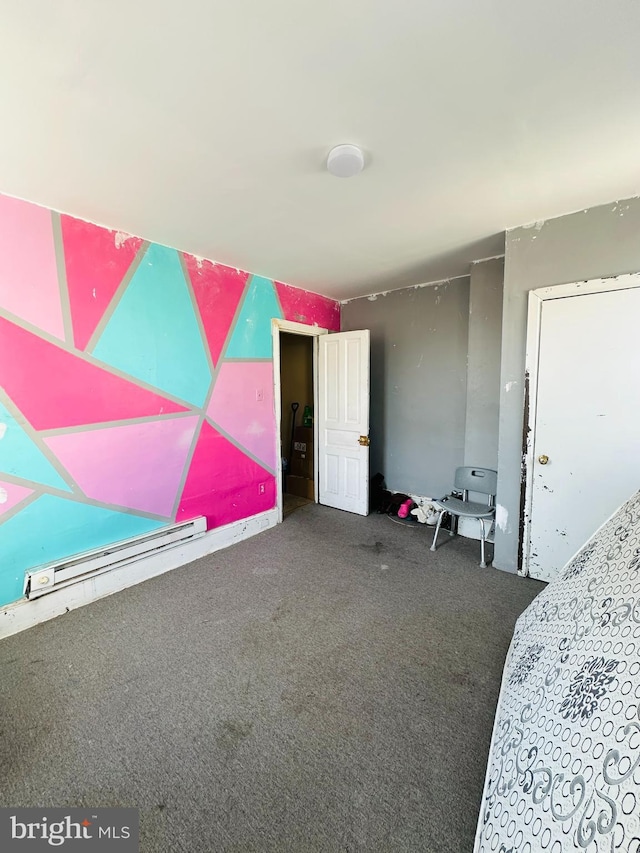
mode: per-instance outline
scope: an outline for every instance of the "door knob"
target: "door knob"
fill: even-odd
[[[547,455],[543,454],[538,457],[538,460],[541,465],[545,465],[549,462],[549,458]]]
[[[368,446],[370,445],[370,441],[368,437],[369,436],[363,436],[361,435],[358,440],[358,443],[362,446]]]

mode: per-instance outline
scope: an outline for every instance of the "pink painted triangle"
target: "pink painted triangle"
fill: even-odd
[[[103,228],[62,214],[61,223],[67,281],[75,346],[84,350],[92,335],[143,242],[140,238]]]
[[[176,520],[185,520],[202,515],[206,516],[208,530],[273,508],[276,500],[276,486],[275,477],[242,452],[205,421],[197,443],[181,498]]]
[[[62,463],[84,493],[93,500],[168,517],[172,515],[176,494],[181,482],[185,463],[199,419],[198,415],[137,423],[51,436],[43,440]]]
[[[276,469],[275,420],[273,401],[273,373],[272,362],[226,362],[221,365],[206,414],[238,442],[272,470]]]
[[[249,273],[193,256],[185,253],[184,258],[186,269],[191,282],[202,320],[211,355],[215,366],[221,353],[238,305],[249,277]]]
[[[17,199],[0,196],[0,306],[20,318],[64,341],[64,328],[56,261],[51,211]]]
[[[34,492],[33,489],[7,481],[0,480],[0,517]]]
[[[340,331],[341,316],[340,311],[340,303],[327,297],[313,293],[276,281],[274,285],[282,310],[284,319],[335,331]]]
[[[52,429],[189,411],[184,407],[94,365],[0,317],[0,384],[33,427],[38,430]]]

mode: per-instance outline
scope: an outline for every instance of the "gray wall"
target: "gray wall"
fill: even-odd
[[[640,270],[640,199],[635,199],[604,205],[528,227],[517,228],[507,233],[506,244],[501,368],[499,433],[498,528],[496,532],[494,567],[514,572],[518,567],[520,504],[527,300],[528,291],[542,287],[632,272]]]
[[[465,444],[464,449],[464,464],[495,469],[498,463],[498,441],[502,312],[504,271],[504,258],[500,258],[471,264],[470,293]]]
[[[390,489],[434,497],[440,496],[450,489],[454,469],[464,460],[469,302],[469,278],[465,277],[449,282],[394,291],[387,294],[351,300],[342,306],[342,331],[369,328],[371,332],[371,473],[382,472]]]

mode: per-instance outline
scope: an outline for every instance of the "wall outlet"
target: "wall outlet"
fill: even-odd
[[[265,494],[266,485],[263,481],[263,483],[258,484],[258,494],[261,495]]]
[[[263,388],[260,388],[256,389],[256,401],[261,403],[264,399],[264,390]]]

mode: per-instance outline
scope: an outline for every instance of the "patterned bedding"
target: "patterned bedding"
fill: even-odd
[[[640,853],[640,491],[616,512],[518,619],[504,670],[478,824],[474,853],[565,853],[578,850],[587,853]]]

